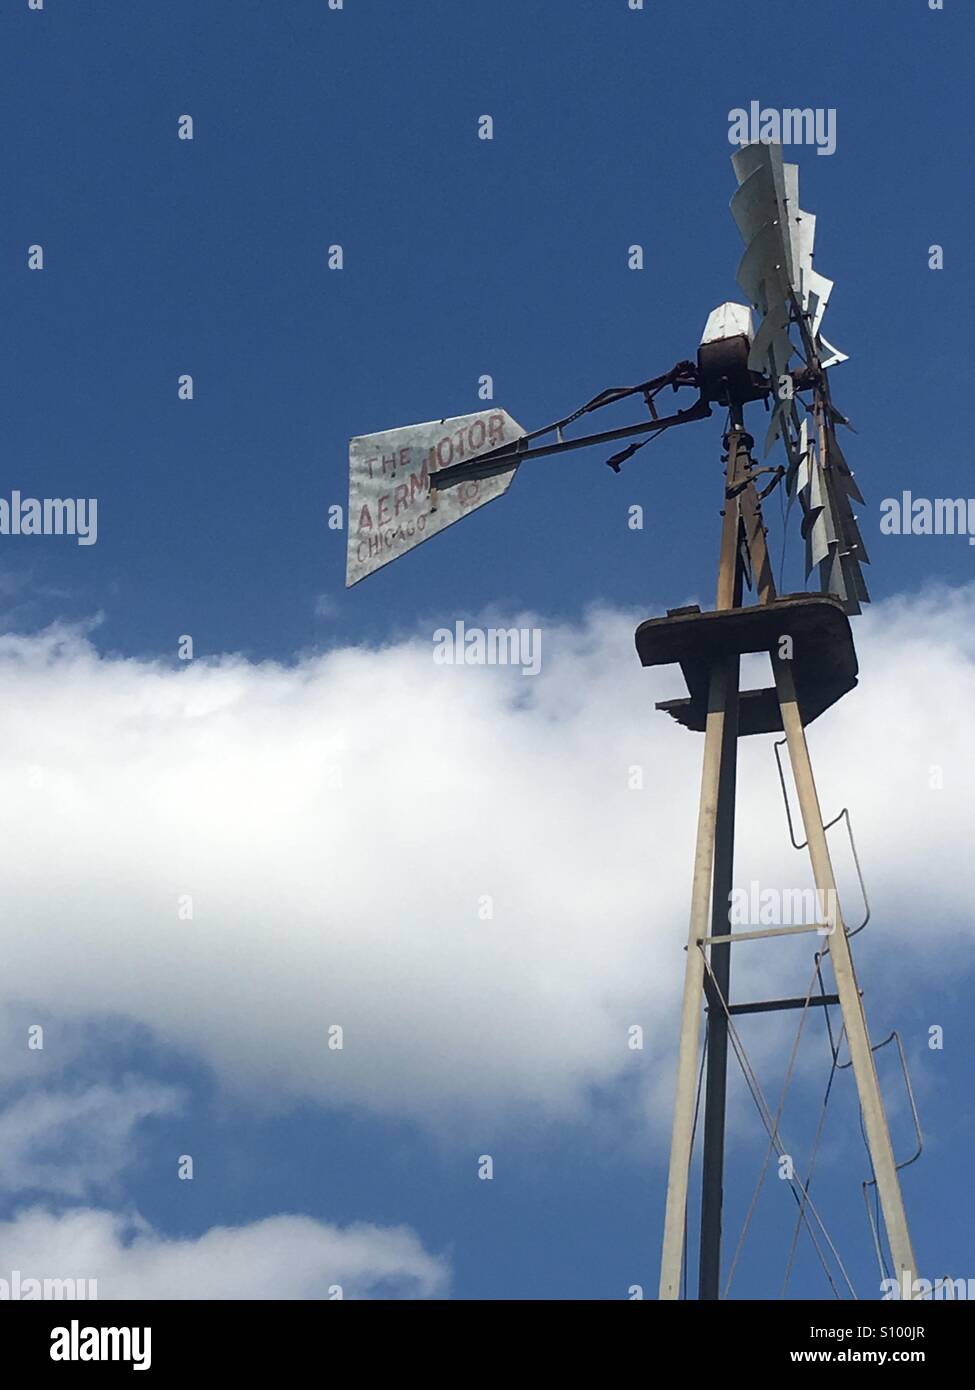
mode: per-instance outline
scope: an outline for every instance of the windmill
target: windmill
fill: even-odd
[[[750,304],[722,304],[709,315],[696,356],[655,377],[603,391],[564,418],[529,433],[499,408],[359,437],[351,440],[347,585],[351,585],[507,491],[521,463],[592,445],[624,444],[607,462],[614,471],[657,435],[725,409],[723,508],[715,609],[681,608],[639,624],[636,648],[643,666],[679,664],[689,693],[657,706],[686,728],[705,733],[659,1290],[662,1300],[680,1297],[696,1117],[702,1019],[707,1005],[699,1275],[699,1297],[719,1298],[728,1042],[739,1052],[734,1018],[740,1014],[799,1009],[839,1007],[862,1116],[875,1190],[899,1287],[915,1281],[915,1261],[889,1129],[844,921],[804,729],[858,683],[850,619],[869,598],[861,567],[868,560],[851,505],[863,500],[837,439],[837,428],[848,423],[830,398],[829,370],[846,359],[821,333],[833,284],[813,268],[815,217],[799,208],[797,165],[784,163],[780,145],[744,145],[732,158],[738,186],[730,205],[745,245],[737,276]],[[824,921],[745,932],[731,930],[738,739],[767,732],[784,734],[819,903],[831,905]],[[831,967],[836,992],[785,999],[731,1003],[730,968],[733,943],[818,932],[817,973]],[[801,594],[776,595],[761,503],[780,484],[801,512],[807,577],[815,570],[819,587]],[[642,399],[648,416],[630,425],[566,438],[565,431],[585,417],[628,399]],[[781,444],[785,461],[769,465],[754,458],[755,441],[745,428],[744,408],[761,401],[770,415],[764,445],[766,457]],[[765,652],[770,658],[775,684],[766,689],[740,690],[741,656]],[[695,390],[696,398],[684,409],[661,414],[658,397],[667,391]],[[803,1218],[813,1209],[807,1182],[792,1185]],[[887,1267],[878,1229],[874,1230],[881,1271]],[[776,1121],[768,1135],[782,1152]],[[743,604],[746,585],[757,601]]]

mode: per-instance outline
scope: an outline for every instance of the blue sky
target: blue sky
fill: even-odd
[[[749,104],[836,108],[837,152],[798,149],[803,204],[818,215],[817,268],[837,282],[824,330],[852,359],[832,374],[834,396],[859,431],[843,442],[867,500],[861,516],[875,601],[970,585],[975,554],[963,537],[881,537],[879,502],[906,489],[927,497],[968,496],[971,444],[960,405],[970,349],[970,69],[975,19],[960,0],[932,13],[925,0],[820,0],[813,24],[807,4],[653,0],[635,12],[623,0],[416,2],[326,0],[105,3],[10,0],[0,15],[3,126],[4,494],[98,497],[98,544],[82,548],[68,538],[0,537],[5,630],[28,644],[53,623],[88,625],[88,655],[67,658],[83,706],[135,671],[179,673],[177,639],[191,633],[197,661],[239,655],[253,692],[268,661],[296,670],[333,654],[326,676],[355,697],[354,647],[390,688],[388,719],[355,775],[393,805],[403,792],[383,758],[388,737],[430,748],[424,708],[395,710],[397,671],[417,690],[411,645],[459,618],[532,611],[576,659],[587,698],[600,694],[601,637],[580,638],[593,606],[613,616],[627,714],[594,703],[593,728],[654,717],[618,612],[640,617],[711,596],[718,529],[720,418],[676,430],[611,474],[605,448],[524,465],[506,498],[348,593],[343,590],[345,534],[327,529],[328,506],[345,503],[350,436],[479,409],[478,378],[492,375],[496,401],[529,430],[567,413],[605,387],[635,383],[692,356],[711,307],[737,297],[728,111]],[[72,1061],[47,1057],[41,1082],[13,1074],[11,1096],[34,1084],[69,1092],[134,1076],[180,1090],[180,1109],[148,1116],[110,1182],[91,1178],[85,1199],[144,1216],[162,1236],[186,1238],[292,1211],[329,1224],[409,1225],[427,1251],[450,1262],[455,1297],[623,1297],[632,1282],[655,1288],[665,1170],[660,1138],[645,1139],[647,1094],[671,1084],[672,1056],[654,1081],[612,1070],[559,1109],[524,1086],[469,1125],[451,1111],[462,1076],[418,1106],[369,1103],[368,1081],[336,1096],[269,1076],[249,1087],[245,1071],[160,1012],[45,997],[42,982],[5,995],[18,1027],[39,1008]],[[905,1179],[918,1250],[956,1276],[971,1272],[971,1203],[956,1186],[972,1136],[962,1105],[970,1069],[964,955],[942,973],[926,958],[911,991],[882,946],[864,939],[863,970],[874,990],[890,987],[874,1036],[898,1022],[909,1034],[935,1154]],[[49,706],[43,663],[14,689],[37,709],[35,722],[12,715],[7,737],[35,738],[54,777],[70,711]],[[877,667],[897,675],[894,644],[939,633],[936,669],[952,681],[952,629],[914,610],[913,626],[877,619]],[[104,875],[118,908],[136,977],[140,880],[105,847]],[[927,765],[969,745],[950,719],[943,738],[920,723],[881,757]],[[918,855],[912,896],[898,901],[904,932],[951,896]],[[98,716],[91,746],[119,759],[117,788],[144,765],[131,728],[114,742]],[[23,861],[79,834],[77,801],[39,835],[23,824]],[[668,972],[678,968],[688,873],[662,855],[652,870],[675,880]],[[395,933],[400,892],[379,842],[366,868]],[[835,1220],[862,1224],[857,1149],[836,1154],[846,1180]],[[461,797],[451,813],[453,864],[483,837]],[[745,1194],[761,1150],[745,1128],[731,1171]],[[739,1274],[738,1296],[768,1291],[760,1244]],[[400,821],[419,881],[441,854]],[[968,1038],[933,1062],[924,1038],[931,1021]],[[0,1195],[4,1217],[48,1196],[27,1186]],[[193,1184],[169,1181],[172,1152],[198,1155]],[[794,517],[783,589],[804,585]],[[569,656],[555,674],[554,719],[574,692]],[[478,1154],[504,1152],[493,1184],[471,1180]],[[666,750],[694,781],[698,754],[685,736]],[[956,816],[943,826],[956,865],[968,849]],[[271,863],[276,842],[265,824],[247,852]],[[72,913],[72,876],[65,869],[60,898],[37,907]],[[174,882],[208,852],[191,834]],[[252,748],[264,759],[261,695],[255,693]],[[673,998],[660,1008],[661,1039],[677,1033]],[[815,1268],[804,1266],[794,1291],[820,1293]],[[777,499],[767,509],[776,558],[782,541]],[[599,427],[638,418],[636,407],[598,416]],[[27,246],[44,245],[44,271],[27,271]],[[647,509],[643,533],[625,528],[634,502]],[[967,950],[956,897],[944,913]],[[177,399],[180,374],[193,374],[194,400]],[[631,243],[646,251],[642,273],[626,266]],[[476,138],[483,113],[494,116],[494,141]],[[327,248],[341,243],[345,268],[328,270]],[[176,138],[181,114],[193,115],[194,140]],[[930,245],[944,246],[944,270],[928,269]],[[931,676],[927,713],[948,698]],[[878,872],[885,873],[883,825],[875,824]],[[274,924],[287,958],[288,906]],[[87,660],[107,662],[107,680],[87,675]],[[866,1228],[857,1268],[870,1283]]]

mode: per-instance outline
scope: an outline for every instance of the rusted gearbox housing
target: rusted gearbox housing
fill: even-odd
[[[857,685],[858,666],[849,619],[840,600],[832,595],[800,594],[783,596],[763,605],[703,613],[697,605],[668,611],[667,617],[649,619],[640,624],[635,633],[636,648],[643,667],[679,663],[690,696],[659,702],[655,705],[690,730],[705,731],[711,667],[718,658],[768,651],[773,661],[791,649],[792,668],[802,722],[805,726]],[[775,687],[739,692],[739,735],[782,732],[781,714]],[[786,648],[782,638],[792,639]]]

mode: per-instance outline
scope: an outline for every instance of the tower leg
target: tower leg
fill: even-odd
[[[704,959],[698,943],[708,936],[716,824],[729,678],[732,661],[726,659],[716,662],[711,673],[693,879],[680,1034],[678,1072],[667,1190],[659,1294],[660,1300],[677,1300],[680,1290],[686,1206],[691,1158],[704,970]]]
[[[798,705],[790,660],[780,660],[773,652],[772,663],[784,729],[819,901],[829,905],[832,931],[828,939],[833,968],[866,1134],[889,1244],[899,1284],[916,1279],[916,1268],[888,1126],[849,943],[838,903],[835,880],[808,749]]]
[[[699,1275],[699,1300],[717,1300],[720,1296],[722,1218],[728,1046],[728,1021],[723,1002],[730,998],[731,942],[711,944],[708,956],[714,983],[708,975],[705,981],[709,1007],[707,1027],[707,1054],[705,1080]],[[733,886],[740,663],[737,656],[730,659],[716,819],[711,918],[711,935],[730,932],[729,911]]]
[[[736,757],[737,753],[739,657],[730,655],[716,660],[711,668],[680,1034],[678,1069],[666,1202],[659,1294],[661,1301],[679,1299],[692,1146],[702,998],[705,979],[704,959],[700,945],[709,934],[713,894],[723,896],[723,921],[727,921],[733,848]],[[726,1020],[721,1009],[713,1010],[712,1020],[722,1013],[721,1024],[709,1043],[709,1056],[701,1246],[702,1270],[707,1247],[708,1288],[716,1287],[720,1271],[720,1215],[722,1187],[727,1044]],[[733,410],[733,424],[725,438],[726,489],[719,558],[716,610],[741,605],[742,573],[739,549],[741,518],[739,502],[726,495],[748,466],[751,437],[745,433],[739,407]],[[725,977],[730,969],[730,957],[719,958]],[[716,840],[720,836],[716,870]]]

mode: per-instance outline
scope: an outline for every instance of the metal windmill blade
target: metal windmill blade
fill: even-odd
[[[807,577],[813,569],[828,557],[830,536],[828,518],[824,515],[825,505],[822,471],[817,465],[815,450],[808,437],[808,420],[802,420],[797,450],[798,462],[795,483],[803,515],[800,532],[805,542],[805,573]]]
[[[833,423],[840,418],[831,403],[825,369],[848,359],[822,336],[821,326],[834,284],[813,268],[816,217],[799,207],[797,165],[784,163],[779,144],[747,144],[731,157],[739,186],[731,201],[731,210],[746,246],[736,277],[761,317],[749,358],[749,368],[767,374],[775,387],[788,377],[790,359],[798,354],[814,372],[812,406],[796,399],[791,390],[776,399],[765,442],[766,455],[781,437],[789,459],[785,483],[791,496],[797,489],[803,513],[802,534],[806,542],[806,573],[819,566],[821,590],[838,595],[852,614],[870,599],[860,566],[869,562],[850,502],[863,500],[836,439]],[[799,404],[812,412],[816,438],[810,440],[809,421],[800,417]]]

